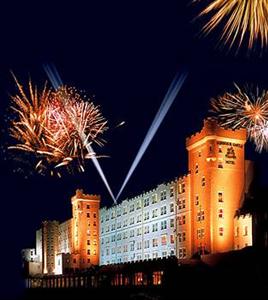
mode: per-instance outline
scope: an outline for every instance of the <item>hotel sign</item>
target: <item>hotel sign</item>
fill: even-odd
[[[224,141],[218,141],[217,144],[220,145],[225,145],[234,147],[243,148],[243,144],[235,143],[228,142]]]

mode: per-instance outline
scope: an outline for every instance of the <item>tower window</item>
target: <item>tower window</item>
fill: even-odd
[[[219,227],[219,236],[223,236],[224,230],[224,228],[223,227]]]
[[[90,245],[90,240],[87,240],[87,245]]]
[[[196,164],[195,167],[195,174],[198,174],[198,164]]]
[[[218,217],[221,218],[223,218],[223,209],[219,209],[218,213]]]
[[[218,202],[222,203],[223,201],[223,193],[222,192],[218,192]]]
[[[204,188],[205,184],[205,177],[203,176],[202,179],[201,184]]]
[[[218,168],[223,168],[223,162],[218,162]]]
[[[195,205],[198,206],[199,204],[199,197],[200,196],[196,195],[195,200]]]
[[[90,213],[87,213],[87,218],[90,218]]]
[[[222,148],[223,147],[219,146],[219,153],[222,153]]]
[[[201,151],[198,152],[198,157],[201,157]]]
[[[90,209],[90,205],[87,205],[87,209]]]

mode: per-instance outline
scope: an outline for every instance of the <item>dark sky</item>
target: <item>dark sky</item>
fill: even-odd
[[[267,54],[263,53],[262,58],[256,53],[248,57],[242,50],[238,55],[215,47],[218,37],[216,33],[207,38],[199,38],[202,21],[192,22],[198,8],[189,4],[191,0],[140,1],[70,1],[68,5],[65,1],[14,1],[10,0],[7,7],[0,3],[0,81],[1,145],[4,149],[7,145],[7,125],[4,121],[10,101],[9,94],[14,94],[16,90],[9,70],[13,70],[22,82],[26,83],[30,75],[37,84],[41,85],[47,79],[41,64],[48,62],[54,63],[65,83],[86,90],[89,95],[95,95],[95,102],[101,106],[103,114],[108,120],[110,129],[105,136],[107,143],[99,152],[111,156],[100,161],[115,194],[117,193],[158,108],[176,72],[183,68],[189,69],[189,77],[123,193],[123,198],[132,196],[149,189],[160,183],[174,178],[187,172],[187,154],[185,148],[185,137],[202,128],[202,120],[208,115],[209,99],[233,88],[233,82],[258,84],[264,87],[268,87],[267,64]],[[0,160],[1,194],[1,281],[3,298],[6,298],[13,284],[17,292],[20,288],[20,249],[34,246],[35,231],[43,219],[56,219],[63,221],[71,216],[70,198],[74,193],[76,188],[82,188],[88,193],[101,193],[103,206],[113,204],[91,161],[87,166],[87,171],[82,175],[70,175],[60,179],[38,176],[25,177],[25,175],[14,173],[17,164],[3,159],[9,156],[1,154]],[[267,154],[256,155],[249,144],[247,156],[263,163],[263,169],[267,163]],[[116,124],[125,121],[125,126],[115,129]]]

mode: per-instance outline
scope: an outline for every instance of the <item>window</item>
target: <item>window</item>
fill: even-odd
[[[174,235],[172,233],[170,236],[170,243],[173,244],[174,244]]]
[[[239,235],[239,227],[237,225],[235,228],[235,237],[238,237]]]
[[[149,226],[148,225],[144,227],[144,234],[148,234],[149,232]]]
[[[201,151],[198,151],[198,157],[201,157]]]
[[[223,147],[219,146],[219,153],[222,153],[222,148]]]
[[[121,216],[121,209],[119,209],[121,208],[117,209],[117,217]]]
[[[171,203],[170,206],[170,211],[171,213],[174,212],[174,203]]]
[[[130,251],[134,251],[134,243],[133,241],[130,245]]]
[[[127,252],[128,250],[128,245],[124,245],[123,248],[123,252]]]
[[[161,207],[161,215],[167,214],[166,213],[166,206],[162,206],[164,207]]]
[[[85,206],[88,208],[86,209],[90,209],[90,205]]]
[[[131,230],[130,231],[130,237],[134,237],[134,229],[133,229]]]
[[[195,174],[198,174],[198,164],[196,164],[195,167]]]
[[[149,211],[148,211],[144,213],[144,221],[149,220]]]
[[[244,236],[247,236],[248,234],[248,226],[245,226],[244,229]]]
[[[199,197],[200,196],[196,195],[195,200],[195,205],[198,206],[199,204]]]
[[[96,221],[93,221],[93,226],[96,226]]]
[[[125,219],[123,223],[123,227],[127,227],[127,221],[129,220]]]
[[[158,247],[158,240],[159,239],[155,238],[153,240],[153,247]]]
[[[97,240],[95,238],[93,241],[93,245],[97,245]]]
[[[126,213],[127,215],[127,206],[124,206],[123,211],[124,216]]]
[[[121,240],[122,237],[120,232],[118,235],[117,233],[117,241]]]
[[[157,202],[157,195],[155,194],[153,195],[152,196],[152,204],[158,203]]]
[[[173,228],[174,226],[174,219],[170,219],[170,227]]]
[[[97,218],[97,214],[95,212],[93,215],[93,218]]]
[[[117,229],[121,228],[121,222],[118,222],[117,225]]]
[[[137,229],[137,236],[143,235],[142,234],[142,228],[140,227],[138,228]]]
[[[90,218],[90,213],[87,213],[87,218]]]
[[[179,225],[183,225],[186,224],[186,217],[187,216],[183,215],[178,217]]]
[[[223,168],[223,162],[219,161],[218,164],[218,168]]]
[[[110,228],[108,224],[106,227],[106,232],[109,232]]]
[[[160,199],[161,201],[166,200],[166,190],[162,190],[164,191],[161,191],[160,195]]]
[[[113,242],[115,242],[116,238],[116,236],[114,235],[112,235],[111,240]]]
[[[106,237],[106,244],[108,244],[110,240],[109,237]],[[88,245],[89,245],[89,244],[88,243]]]
[[[87,240],[87,245],[90,245],[90,240]]]
[[[180,210],[185,208],[186,206],[186,200],[184,199],[179,199],[178,202],[178,209]]]
[[[179,259],[182,259],[186,257],[186,248],[179,248]]]
[[[167,236],[166,235],[162,235],[161,238],[161,244],[163,245],[167,245]]]
[[[223,202],[223,193],[222,192],[218,192],[218,202],[221,203]]]
[[[144,247],[145,249],[149,248],[150,244],[149,246],[149,240],[146,240],[144,243]]]
[[[130,225],[134,224],[134,217],[131,217],[130,220]]]
[[[116,227],[115,223],[114,222],[111,226],[111,231],[114,231]]]
[[[167,221],[165,220],[163,221],[161,221],[161,230],[167,229]]]
[[[88,249],[87,252],[88,255],[90,255],[90,249]],[[109,250],[108,248],[107,250]],[[108,254],[107,253],[107,255],[108,255]]]
[[[134,210],[134,204],[131,204],[130,207],[130,212],[133,212]]]
[[[155,209],[152,211],[152,218],[158,217],[157,216],[157,211],[159,210]]]
[[[115,254],[115,247],[113,247],[111,251],[112,254]]]
[[[219,218],[223,218],[223,209],[219,209],[218,212],[218,216]]]
[[[143,222],[142,221],[142,215],[141,214],[137,216],[137,223]]]
[[[137,242],[137,250],[141,250],[142,246],[142,242]]]
[[[202,179],[201,184],[204,188],[205,184],[205,177],[203,176]]]
[[[145,198],[144,201],[144,207],[150,206],[149,205],[149,198]]]
[[[174,187],[170,187],[170,197],[173,197],[174,195]]]
[[[223,236],[224,230],[224,228],[223,227],[219,227],[219,236]]]
[[[139,199],[136,204],[136,209],[141,209],[141,201]]]
[[[115,215],[116,213],[114,209],[111,213],[111,219],[114,219],[115,217]]]
[[[108,213],[106,215],[106,221],[108,221],[110,217]]]
[[[197,214],[197,221],[199,221],[199,222],[204,220],[205,216],[204,214],[204,210],[200,210]]]
[[[197,239],[200,239],[204,238],[204,228],[199,228],[201,229],[197,229]]]
[[[127,239],[128,238],[128,234],[127,233],[129,232],[125,231],[123,234],[123,239]]]
[[[153,253],[153,258],[158,258],[158,253],[156,252]]]
[[[158,223],[156,223],[152,225],[152,232],[156,232],[158,229]]]

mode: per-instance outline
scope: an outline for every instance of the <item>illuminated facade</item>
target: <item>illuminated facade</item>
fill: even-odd
[[[245,161],[244,154],[244,146],[246,142],[246,132],[244,129],[238,130],[227,130],[219,127],[214,119],[205,119],[204,126],[201,131],[186,139],[186,145],[188,152],[188,175],[178,179],[177,248],[177,256],[181,258],[185,257],[189,258],[196,253],[213,253],[229,251],[235,249],[234,230],[234,225],[236,213],[242,205],[247,191],[252,178],[252,170],[250,162]],[[252,233],[249,231],[250,236],[247,244],[252,245]]]
[[[244,147],[246,140],[246,130],[227,130],[219,127],[214,119],[206,119],[202,130],[186,139],[186,147],[188,151],[188,174],[168,183],[159,184],[156,188],[131,199],[126,199],[119,204],[109,208],[105,207],[100,209],[100,197],[95,195],[86,195],[79,189],[71,200],[73,218],[61,223],[54,221],[47,221],[42,223],[42,228],[36,232],[36,243],[35,262],[42,263],[42,273],[53,274],[61,274],[68,269],[86,269],[93,265],[102,265],[145,260],[175,255],[180,259],[187,259],[199,254],[224,252],[252,245],[252,216],[248,214],[239,214],[253,178],[252,163],[244,158]]]
[[[155,189],[134,198],[122,201],[120,204],[109,208],[104,207],[100,211],[101,224],[100,225],[101,247],[100,265],[107,264],[142,260],[175,255],[175,229],[177,182],[174,181],[167,184],[161,184]]]

